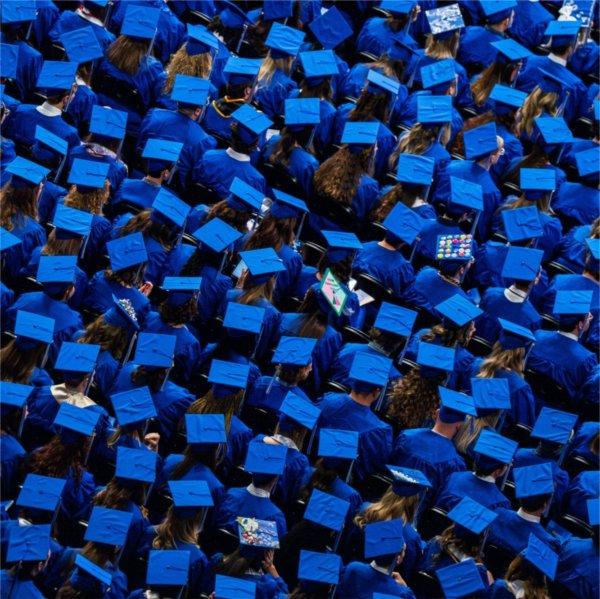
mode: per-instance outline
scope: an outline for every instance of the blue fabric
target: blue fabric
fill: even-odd
[[[503,35],[489,28],[476,25],[466,26],[461,36],[459,49],[457,57],[459,63],[463,65],[466,69],[479,72],[484,69],[494,62],[497,54],[497,49],[490,44],[506,39]]]
[[[485,507],[493,511],[499,508],[510,508],[510,502],[501,492],[495,483],[489,482],[477,477],[471,472],[464,471],[462,472],[454,472],[448,479],[446,484],[440,493],[436,503],[436,506],[448,511],[452,509],[465,497],[470,497]]]
[[[20,475],[19,470],[26,456],[26,451],[17,439],[12,435],[8,433],[3,433],[0,437],[0,461],[2,472],[2,479],[1,483],[2,495],[5,500],[14,499],[18,492],[18,485],[20,481]]]
[[[38,77],[42,67],[43,61],[42,54],[25,41],[17,41],[14,45],[18,46],[17,72],[15,81],[18,92],[18,99],[25,102],[35,90]],[[3,44],[7,41],[3,34],[0,38]]]
[[[64,11],[48,32],[48,36],[51,42],[61,44],[60,36],[65,33],[87,27],[91,27],[98,42],[104,51],[111,43],[116,39],[114,35],[103,27],[89,20],[85,19],[76,12],[70,11]]]
[[[564,496],[564,509],[565,513],[572,515],[585,522],[588,521],[587,501],[598,497],[598,488],[600,485],[600,471],[584,471],[575,477],[571,482]]]
[[[284,113],[284,100],[289,97],[292,91],[297,87],[296,83],[281,70],[276,70],[268,83],[263,81],[258,80],[258,87],[256,92],[254,98],[260,108],[270,119],[274,119],[275,117]]]
[[[600,591],[598,582],[600,578],[598,568],[598,547],[592,539],[582,539],[575,537],[570,537],[563,545],[560,553],[556,581],[568,589],[578,597],[589,599],[596,597]]]
[[[411,599],[415,597],[414,593],[406,586],[398,584],[391,576],[384,574],[373,569],[370,565],[360,562],[352,562],[345,567],[341,576],[340,581],[336,589],[336,596],[342,599],[370,599],[374,593],[382,593],[391,596]]]
[[[382,353],[370,345],[362,343],[346,343],[339,352],[332,366],[330,377],[334,381],[339,382],[346,386],[350,387],[351,380],[348,374],[351,366],[355,357],[359,353],[366,353],[380,356]],[[402,377],[400,373],[393,364],[389,374],[388,386],[394,383],[398,379]]]

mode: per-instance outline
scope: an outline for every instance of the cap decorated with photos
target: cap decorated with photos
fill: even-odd
[[[432,487],[429,480],[421,471],[403,467],[391,465],[387,465],[386,467],[392,477],[392,488],[395,494],[402,497],[408,497],[416,495]]]
[[[451,38],[454,33],[465,27],[459,4],[455,3],[438,7],[425,11],[425,14],[429,28],[431,34],[441,40],[446,40]]]

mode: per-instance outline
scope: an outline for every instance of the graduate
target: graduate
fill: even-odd
[[[596,449],[597,439],[600,440],[599,432],[600,430],[600,425],[594,422],[583,422],[579,428],[575,433],[573,437],[567,452],[567,457],[573,457],[577,456],[583,458],[591,464],[597,464],[599,459]]]

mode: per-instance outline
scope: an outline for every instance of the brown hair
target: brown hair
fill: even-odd
[[[140,212],[132,217],[121,229],[120,236],[123,237],[129,234],[139,232],[152,237],[161,244],[166,251],[170,251],[174,247],[175,243],[173,229],[152,220],[151,215],[151,210],[147,209]]]
[[[201,463],[207,466],[214,472],[222,460],[218,457],[218,446],[210,444],[201,446],[202,449],[187,444],[183,454],[183,459],[174,468],[170,476],[170,480],[179,480],[196,464]]]
[[[331,101],[333,97],[333,92],[330,78],[326,78],[322,81],[314,85],[310,85],[310,80],[306,78],[301,81],[298,98],[318,98],[324,100]]]
[[[275,284],[275,278],[271,277],[266,283],[258,284],[253,283],[250,277],[246,274],[243,275],[244,279],[242,285],[243,294],[236,300],[239,304],[249,305],[253,305],[263,298],[272,303]]]
[[[456,58],[460,37],[460,31],[456,30],[448,39],[442,39],[437,37],[432,34],[426,34],[425,54],[430,57],[440,60],[450,58]]]
[[[127,330],[121,327],[117,327],[105,322],[104,315],[100,315],[86,327],[84,335],[78,339],[78,343],[99,344],[102,350],[110,352],[115,359],[120,360],[124,355],[128,345],[129,339],[129,334]]]
[[[407,153],[420,155],[424,154],[437,139],[441,128],[443,131],[440,142],[445,147],[450,138],[450,128],[447,124],[434,127],[424,126],[420,123],[415,123],[408,133],[402,135],[396,147],[390,156],[388,164],[391,171],[396,167],[400,153]]]
[[[365,88],[361,93],[352,109],[348,114],[347,120],[357,122],[370,120],[374,118],[382,122],[386,122],[388,117],[389,97],[385,92],[376,94],[369,91]]]
[[[533,131],[534,120],[545,112],[554,117],[557,112],[557,102],[558,98],[556,93],[550,92],[544,92],[540,87],[536,87],[527,97],[521,109],[521,117],[520,121],[517,125],[517,129],[518,135],[525,131],[530,137]]]
[[[419,495],[404,497],[395,494],[392,487],[390,486],[379,501],[373,503],[363,512],[358,514],[354,519],[354,523],[359,527],[364,528],[367,524],[401,518],[405,521],[409,523],[413,521],[416,514],[419,502]]]
[[[196,318],[198,311],[197,297],[195,295],[180,305],[173,305],[166,300],[161,303],[158,310],[162,320],[166,323],[172,326],[180,326],[189,323]]]
[[[293,150],[298,147],[305,149],[311,137],[312,129],[309,127],[304,127],[297,131],[293,131],[288,127],[283,127],[280,133],[280,137],[267,161],[272,164],[281,164],[288,167]]]
[[[546,193],[536,200],[528,200],[523,193],[514,202],[504,203],[498,209],[499,213],[506,210],[511,210],[524,207],[536,206],[539,210],[541,212],[548,214],[552,214],[551,205],[551,193]]]
[[[105,269],[104,273],[107,281],[116,283],[125,287],[138,287],[143,281],[145,267],[139,268],[139,264],[134,266],[117,271],[114,271],[109,268]]]
[[[185,518],[177,517],[172,504],[167,511],[165,518],[156,528],[156,536],[151,544],[154,549],[176,549],[179,542],[198,546],[197,540],[202,513],[200,509],[192,518]]]
[[[150,368],[140,365],[131,374],[131,381],[137,386],[141,386],[146,385],[154,393],[158,392],[161,388],[164,382],[167,369],[165,368]]]
[[[113,477],[108,483],[106,487],[95,496],[93,500],[93,505],[100,506],[112,509],[122,510],[126,510],[130,501],[139,506],[143,501],[143,491],[144,485],[141,483],[122,485],[119,483],[118,479]]]
[[[528,599],[548,599],[549,593],[544,575],[528,562],[519,554],[513,559],[509,565],[504,579],[510,582],[517,580],[524,582],[524,596]]]
[[[86,211],[96,215],[101,215],[104,203],[108,200],[110,189],[110,185],[107,179],[103,188],[82,192],[74,185],[71,186],[68,193],[65,197],[64,202],[66,206]]]
[[[505,179],[507,181],[514,183],[518,185],[520,177],[520,170],[523,168],[541,168],[550,164],[549,156],[548,155],[543,148],[536,143],[534,143],[530,153],[523,157],[518,163],[513,170],[509,172]]]
[[[89,443],[88,437],[78,437],[77,441],[73,443],[63,443],[59,435],[55,435],[49,442],[38,450],[30,454],[27,464],[27,472],[32,473],[59,478],[63,478],[71,471],[76,482],[79,483],[84,470],[84,463]]]
[[[207,79],[211,71],[213,61],[210,52],[206,52],[195,55],[189,55],[187,51],[187,43],[181,46],[175,53],[171,55],[170,60],[166,68],[167,78],[162,92],[167,95],[171,93],[174,83],[176,75],[186,75],[196,77],[203,79]]]
[[[276,251],[279,251],[283,245],[291,245],[294,240],[294,231],[296,223],[296,218],[276,218],[270,214],[263,219],[244,245],[244,250],[250,250],[271,247]]]
[[[371,211],[369,217],[374,222],[382,222],[389,214],[396,204],[401,203],[410,208],[422,192],[422,186],[407,186],[403,188],[402,184],[398,183],[385,193],[380,200]]]
[[[107,48],[106,55],[110,63],[118,69],[131,76],[136,74],[145,58],[149,47],[149,40],[136,39],[125,35],[121,35]]]
[[[493,347],[492,352],[485,358],[481,364],[479,373],[477,375],[478,378],[494,378],[496,374],[499,370],[506,370],[514,372],[522,377],[525,365],[525,348],[507,349],[503,349],[499,342],[496,342]]]
[[[439,404],[438,384],[440,381],[436,379],[427,379],[420,376],[419,369],[414,368],[403,378],[396,382],[388,396],[388,402],[387,417],[393,420],[400,430],[407,428],[415,428],[423,426],[426,421],[434,416]]]
[[[463,538],[456,535],[454,525],[451,525],[443,531],[441,535],[436,537],[440,545],[441,552],[433,557],[434,563],[442,557],[442,553],[448,555],[452,554],[452,548],[454,548],[470,557],[474,558],[477,563],[481,563],[480,552],[482,537],[474,535],[468,535]]]
[[[0,362],[2,365],[2,380],[23,384],[28,384],[31,376],[35,368],[41,361],[46,351],[46,345],[41,343],[30,349],[20,349],[17,345],[17,340],[13,338],[4,348],[0,349]]]
[[[252,217],[252,213],[249,211],[240,211],[232,208],[228,205],[227,200],[221,200],[211,207],[204,222],[205,225],[214,218],[219,218],[237,230],[244,233],[247,232],[247,222]]]
[[[341,283],[347,284],[351,276],[353,260],[353,256],[351,254],[344,259],[331,264],[326,252],[320,259],[317,265],[317,270],[323,276],[328,268]]]
[[[78,255],[84,240],[82,237],[78,237],[67,239],[58,239],[56,236],[56,229],[53,229],[50,233],[44,246],[41,251],[41,255],[52,256],[76,256]]]
[[[470,322],[465,325],[457,329],[452,327],[447,328],[441,323],[434,326],[422,335],[421,341],[432,342],[439,338],[441,345],[448,347],[453,347],[458,344],[463,346],[467,344],[470,338],[473,327],[472,323]]]
[[[9,231],[13,231],[13,218],[20,225],[26,215],[37,221],[37,193],[40,186],[16,188],[9,183],[0,189],[0,225]]]
[[[482,106],[487,100],[493,88],[496,84],[501,83],[509,85],[517,65],[513,64],[504,65],[498,62],[494,62],[486,68],[471,86],[474,101],[477,106]]]
[[[271,55],[266,56],[261,64],[257,78],[257,80],[259,87],[269,85],[276,71],[281,71],[287,75],[291,73],[292,66],[295,59],[291,56],[287,56],[283,58],[274,59]]]
[[[188,414],[223,414],[225,418],[225,426],[227,431],[229,430],[232,418],[239,411],[240,405],[243,395],[243,390],[221,397],[215,397],[211,388],[203,397],[199,398],[190,405],[187,411]]]
[[[499,419],[499,411],[488,415],[475,418],[467,415],[466,420],[462,423],[457,433],[453,439],[453,442],[458,452],[465,456],[471,444],[478,438],[481,431],[487,427],[495,428]]]

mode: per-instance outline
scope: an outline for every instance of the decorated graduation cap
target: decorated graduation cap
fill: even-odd
[[[190,559],[191,551],[170,549],[172,550],[161,549],[148,551],[148,563],[146,580],[146,584],[151,588],[158,587],[184,587],[188,582],[190,566]]]
[[[247,183],[235,176],[229,189],[230,194],[226,200],[229,207],[235,210],[247,212],[260,212],[265,196],[263,192],[256,189]]]
[[[551,580],[555,579],[559,558],[558,554],[555,552],[535,534],[530,533],[527,546],[522,553],[523,558]]]
[[[466,394],[455,391],[446,387],[438,386],[438,390],[440,398],[439,418],[443,423],[452,424],[464,421],[466,416],[471,416],[475,417],[477,415],[474,402],[472,397]]]
[[[122,428],[125,427],[135,426],[157,416],[157,411],[148,386],[144,386],[111,395],[111,400],[116,417],[119,424]]]
[[[480,126],[464,132],[464,142],[466,157],[468,160],[480,158],[486,156],[498,150],[497,130],[494,121]]]
[[[350,384],[352,389],[360,393],[366,393],[371,392],[377,388],[385,388],[388,382],[390,372],[392,365],[392,360],[382,355],[360,351],[356,353],[349,371]]]
[[[127,112],[97,105],[93,105],[89,128],[90,132],[96,135],[113,139],[122,140],[125,136],[127,120],[128,116]]]
[[[445,123],[451,122],[452,118],[452,99],[450,96],[426,95],[417,95],[417,122],[426,125],[439,125]]]
[[[307,581],[335,586],[338,582],[342,565],[341,557],[334,553],[321,553],[302,549],[300,553],[298,572],[298,579],[302,581]]]
[[[8,381],[0,381],[0,406],[3,416],[16,409],[18,410],[22,409],[25,405],[34,388],[33,386],[10,382]]]
[[[169,292],[165,300],[169,305],[176,306],[181,306],[190,300],[199,292],[202,279],[199,277],[165,277],[162,287],[164,290]]]
[[[498,51],[496,58],[496,62],[507,63],[511,63],[518,62],[532,56],[532,54],[528,49],[517,42],[514,39],[506,38],[489,44]]]
[[[554,490],[554,485],[551,464],[548,462],[516,468],[513,470],[513,474],[516,490],[515,494],[518,499],[548,495],[552,494]]]
[[[372,93],[379,94],[383,92],[395,96],[397,95],[400,88],[399,82],[395,79],[386,76],[374,69],[369,69],[367,76],[367,90]]]
[[[284,106],[284,122],[286,127],[292,131],[300,131],[307,127],[319,124],[320,120],[320,100],[317,98],[297,98],[293,99],[286,99]]]
[[[254,474],[277,476],[283,473],[287,451],[287,447],[283,445],[268,444],[260,440],[254,440],[249,443],[245,462],[244,466],[245,470]]]
[[[70,90],[74,82],[78,66],[77,62],[51,61],[46,60],[43,64],[37,80],[36,87],[38,91],[47,96],[55,96]]]
[[[67,181],[68,183],[77,187],[79,191],[86,192],[104,188],[109,170],[109,164],[107,163],[76,158],[73,162],[71,168]]]
[[[98,411],[88,408],[83,408],[64,402],[61,404],[53,422],[53,428],[59,432],[62,442],[70,444],[78,442],[83,437],[90,437],[93,435],[100,416]]]
[[[373,325],[376,329],[404,337],[410,337],[418,313],[405,307],[386,302],[382,302]]]
[[[280,414],[279,425],[279,430],[289,430],[297,427],[294,423],[298,423],[309,430],[313,430],[320,413],[320,409],[309,400],[290,391],[284,399],[279,409]]]
[[[89,235],[91,228],[93,219],[93,215],[86,211],[75,209],[59,203],[57,206],[52,223],[55,228],[55,235],[57,239],[71,239],[85,237]]]
[[[556,189],[556,177],[554,169],[536,168],[522,168],[520,171],[520,187],[527,199],[532,200],[536,200],[553,191]]]
[[[180,105],[195,107],[201,107],[206,104],[209,94],[210,83],[208,79],[203,79],[186,75],[176,74],[171,94],[171,99],[175,101]]]
[[[281,364],[285,366],[294,366],[303,367],[312,363],[312,354],[318,340],[312,338],[300,337],[282,336],[274,352],[272,360],[273,364]]]
[[[236,302],[228,302],[224,316],[223,327],[246,333],[258,334],[261,331],[266,309],[258,306],[243,304]]]
[[[544,144],[549,145],[563,144],[573,141],[573,135],[566,122],[562,117],[541,116],[534,119],[534,125],[540,136]]]
[[[139,231],[107,242],[106,245],[109,257],[111,269],[116,272],[132,267],[140,265],[148,261],[148,257],[143,236]]]
[[[445,324],[454,327],[462,327],[484,313],[477,306],[460,294],[455,294],[435,306],[435,310],[442,315]]]
[[[274,249],[270,248],[265,248],[240,252],[239,255],[248,270],[252,284],[259,285],[263,284],[267,282],[278,273],[285,270],[285,266],[282,260],[277,254]]]
[[[35,0],[14,0],[16,1],[3,2],[1,5],[1,18],[2,24],[21,24],[30,21],[34,21],[37,15],[36,8],[36,4]]]
[[[227,435],[225,427],[225,419],[224,414],[194,414],[186,413],[185,418],[186,436],[188,444],[201,446],[226,443],[227,439]]]
[[[105,323],[120,328],[125,328],[131,333],[138,331],[140,327],[135,309],[129,299],[120,299],[113,295],[112,298],[113,305],[104,314],[104,319]]]
[[[458,537],[471,536],[480,536],[486,529],[497,517],[496,513],[470,498],[466,496],[451,510],[447,514],[448,518],[454,522],[454,529]]]
[[[560,325],[564,327],[573,327],[589,313],[591,309],[593,297],[593,292],[590,290],[560,290],[556,293],[554,306],[552,311],[558,318]]]
[[[17,506],[50,512],[54,512],[60,500],[63,489],[66,483],[66,479],[38,475],[38,474],[29,473],[24,482],[16,501]]]
[[[437,570],[436,575],[440,583],[446,599],[460,599],[466,597],[478,596],[477,593],[485,592],[486,588],[482,579],[478,568],[473,558],[469,558],[457,563]]]
[[[271,55],[274,59],[283,58],[290,56],[296,56],[305,38],[305,34],[300,30],[281,24],[274,21],[265,42],[266,47],[270,48]]]
[[[387,215],[382,224],[386,229],[386,238],[389,242],[394,243],[402,242],[411,245],[420,233],[426,221],[419,216],[417,212],[409,208],[400,202],[398,202]]]
[[[282,191],[277,189],[272,189],[274,200],[270,210],[270,215],[278,219],[300,218],[304,214],[308,212],[308,207],[304,201]]]
[[[445,372],[450,372],[454,369],[455,357],[455,352],[454,348],[428,343],[421,341],[418,346],[416,361],[420,368],[420,374],[425,378],[437,378]]]
[[[572,43],[576,39],[582,24],[579,20],[555,20],[549,22],[545,30],[544,35],[551,38],[549,43],[551,48],[566,46]]]
[[[181,151],[183,147],[183,143],[170,140],[150,138],[146,141],[142,154],[142,158],[146,161],[149,172],[156,172],[170,169],[177,163]]]
[[[17,347],[22,350],[27,350],[35,348],[41,343],[46,345],[52,343],[55,325],[55,319],[30,312],[22,310],[18,310],[16,316],[14,328],[14,332],[17,338],[16,341]]]
[[[527,97],[526,93],[506,85],[499,84],[495,84],[489,96],[489,100],[494,101],[496,114],[505,114],[517,110],[522,107],[523,104]]]
[[[91,541],[103,544],[116,546],[120,547],[124,545],[133,516],[131,512],[101,507],[95,505],[92,510],[84,537],[84,541]]]
[[[380,9],[393,15],[402,15],[409,14],[413,9],[418,2],[415,0],[382,0],[379,7]]]
[[[136,449],[123,446],[117,447],[117,454],[115,476],[123,483],[151,483],[155,482],[157,463],[157,456],[156,452],[145,449]]]
[[[524,207],[501,211],[501,215],[507,240],[511,243],[532,239],[537,239],[543,235],[543,227],[540,220],[539,211],[536,206],[526,206]]]
[[[565,445],[570,439],[578,419],[577,415],[547,407],[543,407],[540,412],[533,428],[530,434],[531,437],[559,445]]]
[[[199,510],[213,506],[214,504],[208,483],[202,480],[170,480],[168,484],[176,515],[183,518],[191,518],[195,516]]]
[[[146,5],[128,4],[126,10],[120,31],[121,35],[125,35],[136,38],[151,40],[154,38],[157,28],[160,15],[160,9]]]
[[[352,460],[356,458],[358,454],[358,448],[359,436],[359,432],[339,429],[320,429],[319,434],[319,440],[318,453],[319,457],[330,458],[335,458]]]
[[[518,443],[501,435],[494,431],[489,429],[484,429],[480,434],[474,447],[474,451],[476,454],[476,465],[486,471],[496,469],[511,463],[518,447]]]
[[[464,264],[472,260],[473,252],[473,238],[471,234],[459,233],[438,236],[437,240],[435,257],[440,263],[440,271],[445,272],[454,273]]]
[[[162,186],[154,198],[150,217],[152,221],[180,232],[184,227],[186,219],[190,211],[190,206],[170,191]]]
[[[353,35],[353,30],[340,10],[333,5],[329,10],[315,18],[308,26],[323,48],[331,50]]]
[[[318,85],[326,79],[339,73],[335,53],[331,50],[316,50],[318,51],[301,52],[299,55],[301,65],[306,79],[308,80],[309,84]],[[337,10],[335,7],[329,10]]]
[[[499,338],[499,342],[503,350],[526,348],[535,342],[535,338],[532,332],[525,327],[502,318],[498,319],[501,329]]]
[[[327,253],[328,261],[333,264],[340,262],[352,255],[358,250],[362,248],[362,244],[358,238],[354,233],[341,231],[324,231],[320,231],[328,246]]]
[[[177,338],[175,335],[165,334],[160,334],[147,332],[143,332],[138,335],[137,339],[135,355],[133,360],[135,364],[143,366],[147,368],[160,369],[170,368],[173,363]]]
[[[244,84],[252,84],[258,74],[263,59],[256,59],[241,57],[230,55],[223,69],[224,75],[229,83],[233,85]]]
[[[422,85],[424,89],[429,90],[434,94],[444,94],[452,83],[456,82],[456,73],[454,61],[450,59],[443,59],[445,60],[436,61],[420,68],[420,72],[422,81]]]
[[[594,147],[587,150],[581,151],[574,155],[579,175],[585,180],[596,180],[599,172],[600,172],[600,155],[597,147]]]
[[[207,249],[215,253],[220,253],[231,249],[233,245],[243,234],[216,216],[193,233],[194,238],[201,244],[203,249]]]
[[[449,39],[454,32],[464,27],[465,25],[458,3],[439,7],[425,11],[425,13],[431,34],[441,40]]]
[[[385,466],[392,476],[392,488],[395,494],[403,497],[407,497],[416,495],[427,489],[431,488],[431,483],[421,471],[392,465]]]
[[[240,516],[236,518],[238,526],[238,533],[240,545],[239,550],[242,556],[247,558],[262,557],[265,551],[279,548],[279,540],[276,522],[271,520],[261,520],[254,517],[246,517]]]
[[[262,112],[247,104],[244,104],[230,115],[238,123],[237,131],[244,143],[251,144],[255,144],[259,136],[273,124],[271,120]]]
[[[514,280],[527,282],[531,282],[538,276],[543,255],[543,250],[533,248],[514,246],[510,246],[507,251],[501,273],[502,277],[508,280]]]
[[[405,546],[405,541],[403,532],[404,522],[400,517],[396,519],[377,522],[367,524],[364,528],[364,557],[368,559],[386,556],[392,556],[402,551]]]
[[[483,210],[483,191],[481,185],[461,178],[450,176],[450,186],[451,190],[450,197],[450,201],[446,209],[447,212],[458,216],[464,214],[465,210],[480,212]]]
[[[217,574],[215,580],[215,596],[219,599],[255,599],[257,583],[251,580]]]
[[[60,39],[69,60],[76,64],[80,64],[92,61],[101,58],[104,53],[90,25],[85,27],[68,31],[60,35]]]
[[[424,156],[407,153],[401,153],[399,156],[396,177],[399,182],[417,185],[422,185],[426,186],[431,185],[435,166],[435,161],[431,158]]]
[[[100,345],[94,344],[75,343],[63,341],[62,343],[54,366],[55,370],[60,370],[65,378],[73,377],[73,379],[81,378],[85,375],[93,372],[100,350]]]
[[[19,525],[13,526],[9,529],[8,538],[8,547],[6,557],[7,563],[24,562],[31,562],[46,561],[50,552],[50,543],[51,525],[47,524],[39,524],[37,525]]]
[[[232,362],[213,359],[210,368],[207,381],[213,385],[213,394],[217,397],[222,397],[236,393],[246,388],[249,374],[249,365]]]
[[[326,493],[314,488],[312,492],[303,517],[304,519],[315,523],[335,531],[339,531],[343,528],[350,503],[333,495]]]
[[[471,390],[479,418],[496,412],[500,410],[510,409],[510,392],[507,379],[497,378],[471,378]]]
[[[40,184],[47,176],[50,170],[27,159],[18,156],[5,167],[5,172],[11,175],[11,186],[15,188],[34,187]]]
[[[75,568],[69,580],[72,587],[79,592],[86,593],[90,596],[101,596],[105,594],[112,581],[112,574],[108,571],[98,565],[80,554],[75,555]]]
[[[514,0],[480,0],[480,5],[487,22],[492,23],[498,23],[510,17],[517,6],[517,2]]]
[[[218,50],[219,48],[219,41],[215,35],[202,25],[187,23],[187,44],[186,49],[188,55],[192,56]]]

